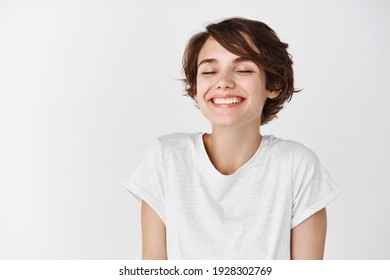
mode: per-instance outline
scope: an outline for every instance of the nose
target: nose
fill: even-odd
[[[235,86],[234,80],[232,78],[228,73],[220,73],[220,74],[217,81],[216,80],[215,88],[218,89],[234,88]]]

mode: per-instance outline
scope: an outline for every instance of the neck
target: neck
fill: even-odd
[[[245,128],[241,127],[213,127],[212,134],[205,134],[203,138],[206,150],[212,163],[217,170],[224,175],[228,175],[232,174],[249,160],[255,153],[259,147],[262,140],[262,137],[260,133],[259,125]]]

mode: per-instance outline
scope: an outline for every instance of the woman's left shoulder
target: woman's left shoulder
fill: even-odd
[[[304,144],[300,142],[293,140],[280,137],[277,137],[273,135],[267,135],[268,138],[270,143],[271,149],[273,149],[275,153],[276,151],[280,154],[282,154],[294,157],[299,159],[303,158],[312,159],[316,159],[317,157],[316,153],[310,148]]]

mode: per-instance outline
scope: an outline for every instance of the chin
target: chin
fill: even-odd
[[[229,114],[217,116],[213,115],[212,116],[206,115],[204,113],[204,115],[209,122],[210,122],[212,126],[235,126],[243,124],[243,118],[238,115],[229,115]]]
[[[226,120],[220,121],[222,120],[217,121],[213,120],[209,120],[213,127],[217,126],[220,127],[224,127],[235,126],[240,125],[240,122],[236,120]]]

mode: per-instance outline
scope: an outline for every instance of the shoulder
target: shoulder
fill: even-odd
[[[186,155],[192,156],[196,153],[198,145],[199,138],[201,133],[192,133],[176,132],[171,134],[163,135],[159,137],[155,140],[159,142],[160,149],[163,155],[166,159],[170,158],[176,160],[181,158]]]
[[[146,155],[150,157],[161,157],[162,154],[169,154],[187,145],[191,138],[194,138],[193,134],[189,133],[185,133],[177,132],[178,133],[173,133],[159,136],[155,138],[149,143],[147,148]]]
[[[184,142],[182,141],[187,141],[195,137],[199,133],[191,133],[179,132],[175,132],[173,133],[167,134],[159,136],[160,137],[156,138],[164,144],[177,143],[177,141]]]
[[[292,172],[302,172],[305,170],[314,170],[318,168],[321,164],[319,159],[316,153],[310,148],[304,144],[300,142],[292,140],[282,138],[271,135],[269,137],[269,153],[271,158],[277,162],[278,162],[292,166]]]
[[[177,148],[181,146],[185,146],[192,142],[196,141],[197,137],[198,137],[199,133],[192,133],[177,132],[173,133],[164,135],[158,137],[157,140],[164,148],[174,147]]]
[[[269,142],[269,148],[271,153],[283,158],[290,157],[293,161],[310,160],[316,160],[317,157],[314,151],[304,144],[293,140],[281,138],[282,137],[277,137],[273,135],[267,135]]]
[[[282,138],[274,137],[272,140],[275,153],[279,155],[279,159],[282,161],[289,162],[291,165],[291,169],[293,176],[297,181],[302,181],[307,179],[304,178],[310,178],[316,174],[323,174],[323,167],[316,153],[310,148],[304,144],[296,141],[283,139]]]

